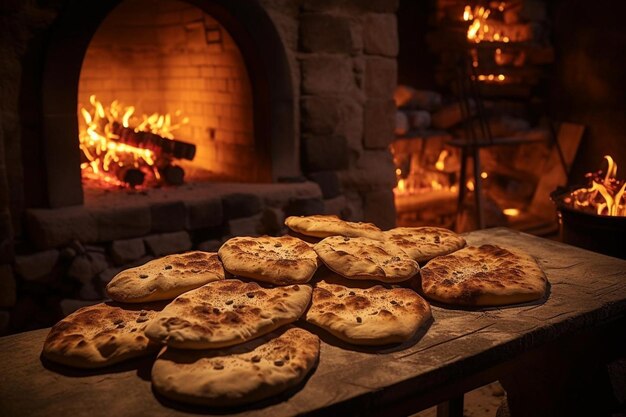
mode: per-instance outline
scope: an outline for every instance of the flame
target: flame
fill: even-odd
[[[491,42],[496,41],[509,42],[510,38],[504,35],[497,29],[498,25],[495,26],[495,28],[487,23],[492,11],[490,8],[486,8],[482,6],[477,6],[472,9],[471,5],[466,5],[464,8],[462,17],[463,21],[470,22],[470,24],[467,30],[467,37],[468,41],[478,43],[485,41]],[[506,7],[506,2],[501,2],[493,9],[503,13]]]
[[[445,167],[445,160],[449,153],[449,152],[445,149],[441,151],[435,164],[435,168],[440,171],[443,171]]]
[[[114,123],[120,123],[125,127],[130,127],[135,111],[133,106],[125,107],[116,99],[106,108],[94,95],[90,95],[89,102],[92,108],[81,107],[79,112],[82,117],[79,134],[79,146],[83,154],[84,161],[81,165],[83,177],[96,179],[108,184],[118,186],[127,186],[124,182],[117,178],[117,172],[124,167],[131,167],[139,169],[159,179],[159,174],[155,166],[157,155],[151,150],[128,145],[119,141],[119,136],[114,133]],[[178,124],[171,124],[171,115],[161,115],[155,113],[150,116],[143,115],[141,122],[135,131],[149,131],[164,137],[173,139],[172,132],[188,121],[187,117]]]
[[[503,214],[507,215],[505,216],[514,217],[519,216],[520,212],[520,210],[516,208],[507,208],[502,210]]]
[[[598,215],[615,216],[626,216],[626,200],[624,196],[626,188],[626,181],[621,181],[616,179],[617,171],[617,165],[610,155],[605,155],[604,158],[607,162],[607,169],[603,176],[601,171],[587,174],[591,181],[589,188],[580,188],[573,191],[564,201],[571,204],[576,208],[591,211]]]

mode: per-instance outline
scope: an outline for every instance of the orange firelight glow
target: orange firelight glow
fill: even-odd
[[[154,133],[165,138],[174,139],[173,132],[184,124],[188,123],[188,118],[184,118],[178,123],[172,123],[172,118],[170,114],[161,115],[157,113],[135,117],[135,110],[133,106],[125,107],[116,99],[107,108],[93,95],[89,97],[90,108],[80,107],[79,128],[79,146],[82,152],[82,159],[81,168],[83,177],[100,181],[101,185],[126,186],[126,184],[117,177],[117,173],[123,168],[128,167],[139,169],[158,181],[160,176],[156,167],[156,156],[154,151],[128,145],[119,141],[119,136],[114,133],[114,124],[118,123],[125,127],[129,127],[136,123],[135,132],[145,131]],[[180,117],[180,112],[176,111],[175,115]]]
[[[587,211],[591,211],[598,215],[611,216],[626,216],[626,200],[624,196],[626,188],[626,181],[616,179],[617,165],[609,154],[603,157],[607,162],[607,168],[606,172],[591,173],[586,175],[591,181],[589,188],[580,188],[572,191],[570,196],[566,197],[564,201],[576,208]]]

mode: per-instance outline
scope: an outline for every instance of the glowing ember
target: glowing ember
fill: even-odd
[[[516,208],[507,208],[502,210],[503,214],[507,215],[505,216],[514,217],[519,216],[520,212],[520,210]]]
[[[626,186],[626,181],[616,179],[617,169],[617,165],[609,155],[605,155],[604,158],[607,162],[608,166],[606,172],[601,171],[585,174],[589,180],[589,184],[588,188],[580,188],[571,192],[571,194],[563,199],[565,203],[575,208],[585,211],[589,211],[599,215],[610,216],[626,216],[626,200],[624,197]]]
[[[158,150],[137,147],[121,142],[117,127],[121,126],[128,128],[135,124],[134,132],[150,132],[168,139],[174,139],[173,132],[184,124],[188,122],[188,118],[182,118],[181,123],[172,123],[172,117],[168,114],[163,115],[156,113],[139,117],[135,116],[135,108],[131,106],[125,107],[116,99],[106,108],[93,94],[89,99],[92,108],[82,107],[79,112],[83,119],[80,118],[79,145],[82,152],[82,160],[81,167],[83,178],[95,179],[102,185],[127,186],[128,182],[123,178],[130,168],[140,175],[144,184],[154,184],[160,180],[160,175],[157,168]],[[180,117],[180,112],[176,111],[175,115]]]

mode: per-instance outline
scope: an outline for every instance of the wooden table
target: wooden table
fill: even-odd
[[[323,337],[320,362],[317,368],[299,389],[281,397],[246,409],[235,410],[228,415],[265,416],[287,416],[299,414],[343,416],[348,415],[405,415],[458,396],[474,388],[497,379],[505,386],[512,411],[541,406],[532,415],[556,415],[571,408],[579,411],[586,406],[577,393],[583,380],[587,386],[602,384],[597,378],[590,383],[586,378],[596,378],[598,366],[615,355],[626,352],[624,344],[626,307],[626,262],[555,242],[504,229],[491,229],[471,233],[466,237],[470,244],[492,243],[526,250],[538,259],[552,285],[548,301],[511,307],[470,311],[449,309],[433,306],[434,321],[410,343],[394,348],[353,350],[329,337]],[[150,383],[151,358],[119,365],[105,371],[93,372],[74,371],[41,362],[40,353],[47,329],[0,338],[0,416],[174,416],[192,414],[221,414],[216,411],[175,405],[153,394]]]

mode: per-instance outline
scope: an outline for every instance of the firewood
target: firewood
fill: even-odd
[[[170,185],[180,185],[184,183],[184,177],[185,173],[183,168],[178,166],[172,165],[168,165],[163,168],[158,169],[160,174],[161,174],[162,178],[165,182]]]
[[[128,184],[129,186],[134,187],[143,184],[145,178],[145,174],[139,169],[132,167],[127,166],[125,167],[121,167],[116,173],[119,180],[124,182]]]
[[[196,145],[174,139],[169,139],[150,132],[141,131],[137,132],[132,128],[122,126],[122,125],[114,121],[112,130],[114,134],[119,136],[118,142],[144,149],[148,149],[153,151],[158,154],[164,154],[175,158],[191,160],[195,157],[196,149]]]

